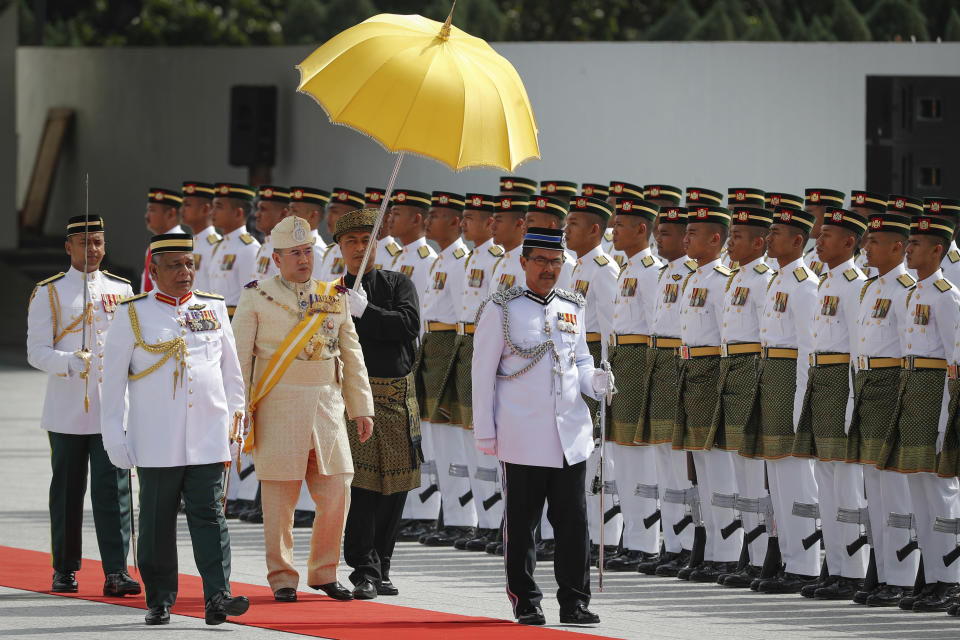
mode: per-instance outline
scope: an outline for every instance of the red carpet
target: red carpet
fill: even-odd
[[[232,582],[233,594],[247,596],[251,602],[250,610],[241,617],[229,619],[234,623],[317,637],[332,638],[339,640],[381,640],[388,635],[391,640],[490,639],[495,633],[498,640],[584,640],[603,637],[551,629],[521,626],[509,621],[488,618],[470,617],[386,604],[376,601],[339,602],[322,595],[299,592],[299,603],[275,603],[270,587]],[[49,554],[22,549],[0,546],[0,586],[35,592],[49,592],[52,573]],[[76,575],[81,589],[78,594],[55,594],[69,597],[145,609],[144,597],[108,598],[102,596],[103,573],[99,562],[84,558],[82,570]],[[172,613],[186,616],[202,618],[204,613],[201,579],[196,576],[181,574],[179,578],[179,595]]]

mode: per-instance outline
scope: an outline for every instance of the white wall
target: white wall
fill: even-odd
[[[792,44],[735,43],[502,43],[495,47],[515,64],[526,85],[539,123],[542,160],[527,164],[517,172],[530,177],[596,181],[619,179],[640,183],[658,182],[723,190],[732,185],[796,192],[813,185],[844,189],[862,188],[865,180],[865,92],[867,75],[960,75],[960,44]],[[149,186],[177,187],[184,178],[243,181],[247,171],[227,165],[229,87],[235,84],[275,84],[279,86],[277,183],[351,187],[384,186],[394,159],[374,142],[348,129],[331,125],[310,97],[295,94],[298,75],[294,67],[311,48],[43,49],[24,47],[17,50],[18,203],[22,201],[47,107],[70,106],[77,110],[76,132],[59,169],[46,229],[59,234],[67,217],[78,210],[79,176],[86,170],[91,174],[91,209],[108,217],[113,257],[132,265],[139,261],[148,236],[141,218]],[[455,174],[432,160],[406,159],[398,182],[411,188],[495,191],[498,171],[473,170]]]

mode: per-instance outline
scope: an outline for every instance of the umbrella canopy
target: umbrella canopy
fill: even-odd
[[[540,157],[535,119],[526,91],[515,68],[484,41],[450,25],[415,15],[380,14],[344,31],[317,49],[297,67],[301,74],[298,90],[311,96],[323,107],[332,122],[351,127],[373,138],[390,151],[413,153],[438,160],[456,171],[470,167],[496,167],[510,172],[526,160]]]

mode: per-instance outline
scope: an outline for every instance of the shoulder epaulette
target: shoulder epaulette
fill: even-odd
[[[909,288],[915,285],[916,281],[910,275],[905,273],[897,277],[896,281],[906,288]]]
[[[585,300],[584,296],[578,293],[558,288],[554,290],[557,296],[576,304],[581,308],[585,306]]]
[[[723,275],[729,278],[733,274],[732,270],[724,265],[723,264],[714,266],[714,270]]]
[[[793,274],[797,282],[801,282],[805,281],[809,277],[806,269],[802,267],[797,267],[799,268],[794,269]]]
[[[453,256],[458,260],[464,257],[468,253],[462,248],[458,248],[453,252]]]
[[[390,242],[386,247],[387,252],[393,257],[395,257],[403,250],[398,244],[394,242]]]
[[[253,236],[248,233],[244,233],[239,236],[239,238],[244,244],[249,245],[254,241],[254,240]]]
[[[600,266],[606,266],[610,261],[608,257],[604,255],[599,255],[594,258],[595,263]]]
[[[101,274],[102,273],[109,278],[114,280],[123,282],[127,284],[131,284],[131,281],[127,279],[111,273],[105,270],[101,270]]]
[[[253,280],[244,285],[244,289],[255,288],[258,286],[258,280]]]
[[[692,273],[692,271],[696,271],[698,267],[698,262],[695,260],[692,259],[685,261],[684,266],[686,266]]]
[[[200,297],[216,299],[225,300],[224,296],[214,293],[207,292],[196,290],[195,289],[194,294]]]
[[[61,272],[57,274],[41,281],[37,283],[37,287],[43,286],[50,283],[63,278],[66,274],[65,272]]]
[[[426,245],[424,245],[419,248],[417,252],[419,256],[423,259],[427,258],[430,254],[430,248]]]
[[[646,255],[641,261],[642,266],[646,267],[644,268],[649,268],[650,266],[654,264],[655,260],[654,259],[651,255]]]
[[[214,245],[222,241],[222,238],[216,234],[209,234],[206,239],[209,245]]]
[[[504,253],[504,249],[498,245],[494,245],[488,248],[488,253],[495,257],[501,257]]]
[[[859,301],[862,303],[863,300],[869,287],[873,282],[879,278],[879,275],[871,277],[867,279],[861,290]]]
[[[135,295],[121,300],[119,304],[125,304],[147,297],[150,293],[142,293],[137,295]]]
[[[523,290],[520,286],[515,286],[502,291],[495,292],[490,296],[489,301],[502,306],[502,305],[511,300],[523,296]]]
[[[852,281],[856,279],[860,276],[860,272],[855,268],[850,268],[845,270],[843,274],[847,281]]]
[[[771,268],[766,264],[762,262],[754,266],[753,269],[756,273],[761,274],[766,273]]]
[[[960,261],[960,251],[952,250],[948,252],[947,256],[951,263],[955,263]]]
[[[945,292],[948,291],[952,288],[952,284],[947,280],[942,278],[934,282],[934,286],[941,292]]]

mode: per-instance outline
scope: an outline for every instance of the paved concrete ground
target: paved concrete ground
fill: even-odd
[[[746,639],[854,638],[929,639],[960,637],[960,620],[940,614],[915,614],[886,609],[866,609],[851,604],[810,601],[797,596],[767,596],[640,575],[607,573],[604,594],[595,594],[592,606],[604,623],[586,631],[618,638],[672,639],[736,637]],[[10,358],[0,358],[0,453],[0,545],[47,551],[49,536],[46,497],[50,475],[48,444],[38,425],[45,383],[43,374],[10,364]],[[399,544],[392,573],[402,595],[381,600],[387,603],[469,615],[511,618],[504,591],[501,559],[447,549],[428,549],[412,542]],[[102,637],[106,631],[143,634],[142,610],[0,588],[0,638],[33,638],[55,636],[69,638]],[[233,558],[233,580],[266,585],[260,526],[230,521]],[[202,631],[245,639],[290,637],[277,632],[234,625],[206,627],[201,619],[178,617],[162,631],[164,638],[194,638]],[[544,606],[548,620],[558,621],[558,609],[552,596],[556,588],[549,562],[537,572],[546,595]],[[196,574],[185,525],[181,518],[180,553],[181,572]],[[305,569],[309,530],[296,529],[296,563]],[[89,510],[85,522],[85,557],[98,557]],[[347,571],[340,571],[341,582],[346,582]]]

